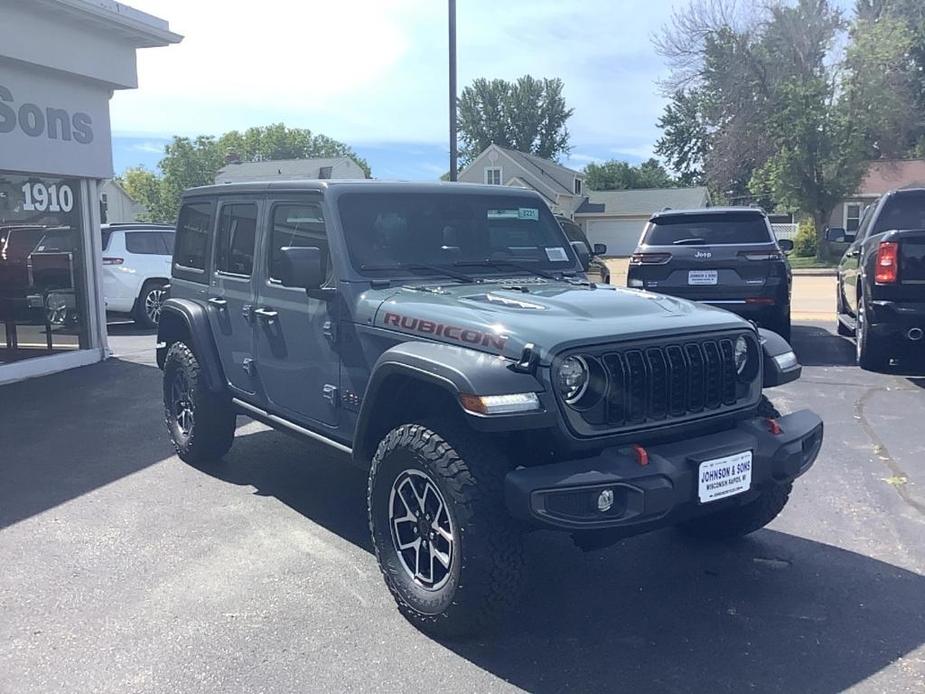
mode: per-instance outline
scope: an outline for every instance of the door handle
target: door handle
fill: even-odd
[[[274,310],[261,307],[254,309],[253,313],[268,323],[271,323],[278,318],[278,312]]]
[[[221,310],[224,310],[227,306],[227,300],[215,297],[213,297],[208,299],[208,303],[216,307]]]

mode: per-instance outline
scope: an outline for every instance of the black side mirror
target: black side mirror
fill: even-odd
[[[825,233],[825,238],[827,241],[839,243],[848,241],[848,236],[844,228],[828,228]]]
[[[790,253],[794,248],[794,244],[793,240],[789,239],[779,239],[778,244],[779,248],[785,253]]]
[[[571,245],[577,256],[584,271],[588,270],[590,265],[591,255],[587,245],[581,241],[572,241]]]
[[[594,243],[593,248],[592,255],[598,257],[607,255],[607,248],[606,244],[598,243]]]
[[[316,247],[282,247],[279,267],[280,281],[283,286],[300,288],[308,290],[317,289],[324,283],[325,277],[321,250]]]

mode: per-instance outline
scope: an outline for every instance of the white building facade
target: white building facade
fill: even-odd
[[[111,0],[0,0],[0,383],[91,363],[104,358],[107,348],[105,314],[101,286],[100,183],[113,177],[109,104],[113,90],[137,88],[136,49],[174,44],[182,38],[171,32],[166,22]]]

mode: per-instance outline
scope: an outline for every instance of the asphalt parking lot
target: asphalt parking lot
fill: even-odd
[[[498,634],[465,643],[439,643],[418,633],[398,615],[378,574],[365,523],[365,475],[331,454],[240,417],[237,442],[222,464],[196,469],[172,456],[161,419],[159,371],[152,367],[153,336],[122,325],[111,329],[116,360],[0,388],[0,615],[0,692],[540,691],[780,692],[925,691],[925,377],[862,372],[853,365],[853,345],[831,333],[832,321],[798,322],[793,341],[805,368],[802,380],[771,393],[783,411],[811,407],[825,419],[827,437],[819,461],[797,487],[788,508],[770,527],[732,545],[691,544],[669,530],[635,538],[603,551],[582,553],[564,536],[538,532],[527,545],[530,581],[522,609]]]

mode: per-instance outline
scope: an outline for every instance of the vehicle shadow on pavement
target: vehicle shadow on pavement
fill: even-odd
[[[864,680],[925,643],[924,576],[849,551],[768,529],[730,545],[688,543],[671,530],[629,540],[608,550],[584,555],[562,536],[535,535],[530,555],[528,592],[520,611],[499,636],[480,642],[448,645],[457,653],[508,682],[532,692],[590,691],[781,692],[839,692]]]
[[[791,344],[801,364],[805,366],[855,366],[855,347],[853,342],[826,329],[815,325],[801,325],[792,325]]]
[[[158,370],[111,358],[105,362],[0,387],[0,529],[80,496],[170,457],[174,452],[165,433],[160,395],[161,375]]]
[[[925,643],[925,576],[853,552],[769,529],[728,545],[692,542],[669,530],[624,541],[609,549],[584,554],[564,535],[540,531],[528,536],[528,579],[524,603],[498,633],[473,641],[442,644],[476,665],[517,686],[534,692],[587,691],[840,691],[867,678]],[[258,431],[238,438],[223,464],[202,471],[234,484],[255,486],[257,494],[275,497],[311,521],[371,553],[365,506],[366,474],[320,446],[308,445],[276,432]]]

